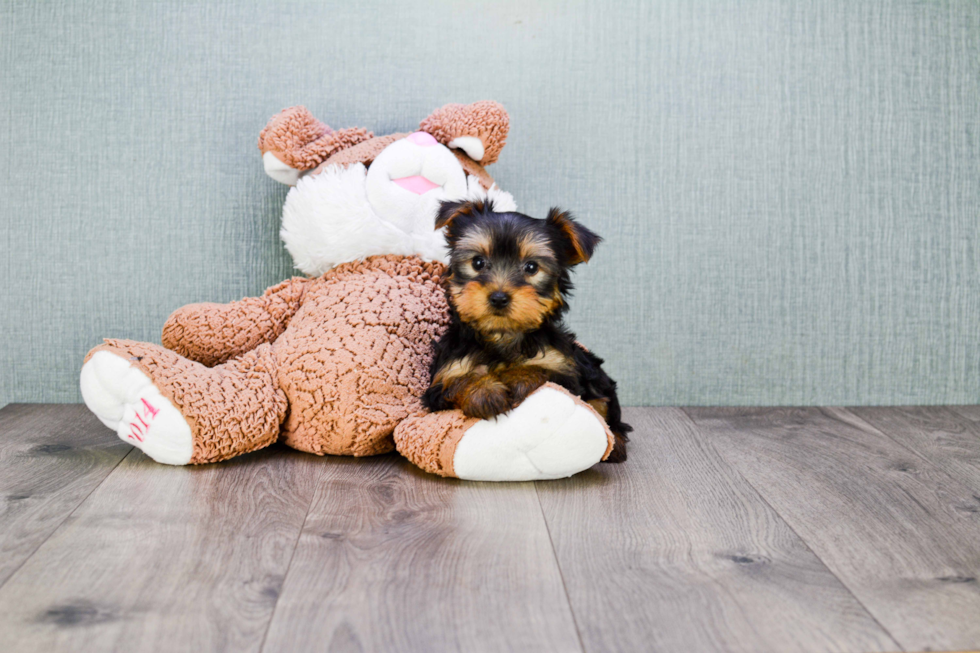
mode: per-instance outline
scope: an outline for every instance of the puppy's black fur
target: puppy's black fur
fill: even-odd
[[[544,221],[515,212],[497,213],[490,202],[443,202],[435,228],[447,227],[446,236],[451,249],[450,266],[444,281],[451,312],[451,326],[436,345],[436,354],[431,369],[431,384],[422,402],[433,411],[457,407],[470,417],[491,418],[514,407],[545,382],[557,383],[592,405],[603,416],[615,436],[615,446],[607,461],[618,462],[626,460],[626,444],[631,427],[622,421],[615,383],[602,369],[603,360],[580,346],[562,321],[572,287],[569,271],[590,258],[601,238],[559,209],[552,209]]]

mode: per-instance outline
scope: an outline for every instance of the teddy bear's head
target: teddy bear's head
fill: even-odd
[[[421,122],[418,132],[376,136],[361,127],[333,131],[302,106],[287,109],[273,117],[258,139],[266,172],[275,180],[295,186],[286,198],[281,235],[299,270],[317,276],[337,264],[376,254],[416,254],[431,260],[445,260],[446,247],[443,235],[433,227],[440,200],[493,198],[505,210],[517,210],[511,197],[497,188],[484,166],[496,161],[506,141],[510,118],[499,103],[484,101],[468,105],[450,104],[438,109]]]

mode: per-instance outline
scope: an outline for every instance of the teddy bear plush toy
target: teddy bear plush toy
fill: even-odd
[[[568,477],[608,457],[614,439],[600,416],[589,405],[556,385],[546,384],[510,412],[488,421],[467,417],[457,410],[428,414],[419,400],[427,387],[434,341],[448,327],[448,307],[440,281],[447,253],[444,235],[433,227],[440,200],[492,199],[500,210],[517,210],[512,197],[498,188],[483,167],[496,161],[505,143],[510,121],[500,104],[486,101],[468,105],[448,104],[429,115],[415,132],[376,136],[362,128],[333,130],[302,107],[288,108],[272,118],[258,139],[265,170],[274,179],[292,186],[283,209],[281,235],[297,267],[308,276],[292,278],[268,289],[262,296],[225,304],[192,304],[174,311],[163,328],[162,345],[110,338],[87,354],[81,372],[81,391],[86,404],[108,428],[158,462],[176,465],[213,463],[262,448],[274,442],[319,455],[373,456],[396,449],[418,467],[439,475],[474,480],[533,480]]]

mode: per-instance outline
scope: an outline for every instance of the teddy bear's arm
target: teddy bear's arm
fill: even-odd
[[[270,288],[260,297],[252,297],[225,304],[203,303],[187,305],[175,311],[168,319],[163,329],[162,342],[165,347],[185,357],[211,367],[250,351],[262,343],[271,343],[286,329],[290,320],[300,307],[309,279],[296,277]]]

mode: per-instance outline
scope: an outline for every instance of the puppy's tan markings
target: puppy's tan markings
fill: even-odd
[[[509,293],[513,292],[514,288],[510,281],[508,275],[505,271],[495,270],[490,275],[490,280],[488,284],[488,289],[492,292],[497,290]]]
[[[547,347],[533,357],[527,359],[522,365],[539,368],[553,373],[562,374],[566,374],[575,369],[574,361],[553,347]]]
[[[491,235],[487,230],[480,228],[475,228],[471,232],[467,233],[458,240],[455,246],[456,250],[462,252],[469,252],[480,253],[488,257],[492,247],[492,240]]]
[[[461,287],[455,286],[451,288],[452,301],[461,319],[483,334],[490,336],[502,331],[520,332],[535,328],[541,324],[546,316],[545,307],[549,310],[553,310],[553,301],[543,299],[529,286],[523,286],[511,292],[511,304],[506,315],[498,315],[490,311],[488,296],[498,288],[493,285],[484,285],[476,281],[470,281]]]
[[[474,322],[483,317],[487,310],[489,290],[477,281],[471,281],[460,287],[454,287],[451,292],[457,311],[464,322]]]
[[[587,402],[603,419],[605,421],[607,420],[609,399],[605,398],[598,398],[587,401]]]
[[[567,213],[552,207],[545,219],[548,223],[560,229],[565,235],[572,247],[573,253],[569,261],[569,265],[576,265],[581,263],[588,262],[591,256],[590,248],[586,247],[582,240],[582,234],[576,229],[576,225]],[[593,234],[594,239],[598,237]]]
[[[511,303],[508,314],[514,323],[514,327],[523,331],[533,330],[542,324],[547,314],[544,310],[546,306],[542,303],[542,298],[532,286],[525,285],[518,288],[511,294]]]
[[[543,259],[549,261],[554,259],[554,253],[546,240],[536,234],[525,234],[518,240],[518,248],[520,255],[523,260],[532,259]]]
[[[518,345],[522,337],[521,332],[505,330],[503,328],[496,330],[488,330],[484,335],[485,339],[500,349],[508,349]],[[498,365],[494,371],[501,369],[502,365]],[[507,318],[499,318],[504,321]],[[500,324],[505,324],[501,320]]]
[[[516,407],[528,396],[548,381],[547,372],[543,369],[531,366],[513,366],[506,369],[500,373],[499,378],[508,388],[512,407]]]
[[[479,375],[472,373],[457,380],[451,389],[451,399],[462,411],[467,416],[488,419],[508,410],[511,405],[508,387],[492,374]]]
[[[444,386],[470,373],[480,373],[480,368],[484,373],[486,370],[485,366],[476,366],[473,356],[465,356],[465,357],[451,361],[439,370],[433,377],[433,383],[442,383]]]

